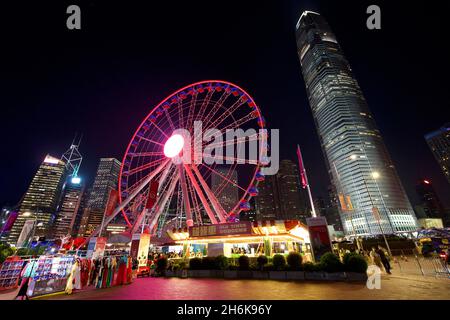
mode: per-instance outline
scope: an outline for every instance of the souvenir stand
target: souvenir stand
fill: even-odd
[[[26,261],[17,256],[13,256],[7,258],[4,262],[0,270],[0,291],[2,290],[13,289],[18,287],[18,283],[23,266]]]

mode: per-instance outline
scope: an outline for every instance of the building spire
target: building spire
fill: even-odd
[[[78,140],[77,141],[78,133],[76,133],[71,145],[69,149],[62,155],[61,160],[65,162],[66,164],[66,168],[71,176],[73,177],[77,177],[79,168],[80,168],[81,164],[83,158],[79,151],[79,147],[81,143],[82,138],[82,134],[80,135]]]

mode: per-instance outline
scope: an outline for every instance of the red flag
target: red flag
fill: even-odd
[[[299,163],[299,167],[300,177],[303,190],[304,189],[307,187],[308,183],[304,166],[301,152],[299,145],[297,145],[297,154]]]
[[[110,216],[113,212],[117,204],[119,194],[117,190],[112,189],[110,192],[107,204],[105,211],[105,216]]]
[[[159,185],[159,182],[157,181],[153,181],[152,179],[150,186],[149,192],[146,205],[146,209],[152,209],[155,203],[157,198],[157,194]]]

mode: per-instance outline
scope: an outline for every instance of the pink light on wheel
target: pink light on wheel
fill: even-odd
[[[178,134],[174,134],[176,135],[171,136],[166,142],[164,146],[164,153],[166,157],[171,158],[175,157],[176,156],[182,151],[184,144],[184,140],[182,136]]]

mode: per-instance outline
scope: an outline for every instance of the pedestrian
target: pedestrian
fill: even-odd
[[[388,274],[391,274],[390,270],[391,268],[389,261],[389,260],[382,247],[380,246],[378,246],[378,250],[376,250],[376,252],[379,256],[384,267],[384,268]]]
[[[375,265],[382,270],[384,269],[383,266],[381,259],[381,258],[373,246],[370,253],[371,262]]]

